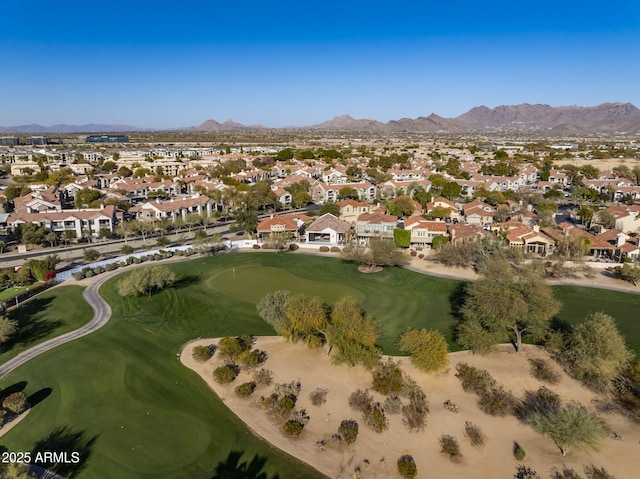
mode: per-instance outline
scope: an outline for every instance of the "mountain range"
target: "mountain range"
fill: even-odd
[[[640,134],[640,109],[629,103],[606,103],[593,107],[570,106],[554,107],[542,104],[524,104],[491,108],[484,106],[478,106],[455,118],[446,118],[433,114],[412,119],[406,118],[385,122],[369,119],[355,119],[348,115],[339,116],[319,124],[299,128],[303,129],[381,133],[407,132],[412,133],[463,133],[476,132],[499,133],[580,134],[622,134],[633,135]],[[71,133],[144,131],[144,129],[128,125],[105,125],[93,124],[78,126],[64,124],[47,127],[39,125],[27,125],[11,127],[0,127],[1,133]],[[229,120],[222,123],[210,119],[195,127],[183,129],[202,132],[216,132],[264,129],[263,125],[252,125],[248,126]]]

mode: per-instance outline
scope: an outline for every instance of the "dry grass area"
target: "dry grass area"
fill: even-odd
[[[308,463],[331,478],[387,478],[400,477],[396,469],[396,461],[403,453],[412,455],[417,465],[419,477],[450,478],[512,477],[518,464],[530,466],[546,479],[553,467],[569,466],[581,473],[585,465],[592,464],[604,468],[619,479],[636,477],[639,451],[640,428],[619,415],[602,416],[610,430],[622,436],[624,440],[607,439],[600,452],[573,452],[563,458],[553,443],[513,417],[493,417],[481,412],[476,403],[476,395],[464,391],[455,375],[455,364],[462,362],[488,370],[495,379],[518,398],[527,390],[536,390],[544,384],[531,376],[528,357],[547,358],[546,353],[535,346],[526,346],[523,352],[516,354],[511,346],[503,345],[495,354],[484,356],[463,352],[451,353],[451,368],[443,373],[428,375],[416,370],[406,358],[399,358],[403,371],[414,379],[426,393],[430,408],[426,428],[418,432],[410,432],[402,422],[402,414],[388,414],[389,429],[379,434],[365,426],[360,413],[349,408],[348,397],[354,390],[371,388],[371,373],[360,367],[352,368],[332,365],[325,350],[310,350],[301,345],[293,345],[278,337],[258,338],[255,347],[268,352],[268,358],[264,366],[273,372],[273,384],[258,386],[250,398],[238,398],[234,392],[235,386],[251,380],[251,375],[244,371],[230,385],[219,385],[213,381],[212,372],[222,361],[217,355],[202,364],[192,358],[193,346],[215,344],[217,339],[202,339],[186,344],[181,356],[183,364],[198,373],[223,402],[257,434],[274,445]],[[258,398],[271,394],[274,384],[300,381],[302,385],[295,410],[306,409],[311,419],[298,438],[287,437],[283,431],[283,419],[274,417],[258,405]],[[559,384],[548,386],[565,401],[577,401],[593,410],[594,393],[562,373]],[[359,435],[353,445],[332,445],[331,439],[344,419],[355,419],[359,424]],[[443,435],[455,436],[460,446],[462,458],[457,464],[441,454],[439,438]],[[465,421],[470,421],[479,426],[486,437],[484,446],[472,446],[464,434]],[[326,402],[319,406],[312,405],[309,394],[317,388],[327,389]],[[522,463],[513,457],[514,440],[526,450],[526,457]],[[443,404],[448,399],[458,407],[458,412],[448,411]],[[316,443],[323,440],[328,444],[322,452],[316,448]],[[385,398],[374,392],[374,400],[384,403]]]
[[[631,169],[640,166],[640,159],[636,158],[611,158],[607,159],[600,159],[586,160],[570,159],[554,160],[554,165],[558,167],[569,164],[574,165],[579,167],[589,165],[597,168],[601,171],[609,170],[617,166],[624,165]]]

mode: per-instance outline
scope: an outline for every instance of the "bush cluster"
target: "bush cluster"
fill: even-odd
[[[389,426],[387,417],[385,415],[383,407],[380,403],[376,403],[371,405],[364,410],[362,414],[363,420],[365,424],[376,432],[380,433],[388,429]]]
[[[266,361],[268,356],[266,352],[258,349],[252,351],[246,350],[241,353],[240,354],[237,359],[238,363],[242,368],[247,369],[253,369],[257,367],[262,365]]]
[[[468,438],[473,446],[479,446],[484,445],[485,439],[484,435],[481,430],[480,427],[474,424],[469,421],[465,421],[465,434]]]
[[[402,407],[403,423],[411,430],[420,430],[424,428],[426,424],[426,417],[429,411],[429,409],[425,394],[421,391],[412,393],[409,397],[409,402]]]
[[[560,380],[560,375],[554,369],[549,361],[541,358],[529,358],[530,368],[530,372],[533,377],[541,381],[546,382],[550,384],[557,384]]]
[[[8,411],[15,414],[20,414],[25,410],[27,402],[27,397],[25,393],[21,391],[19,391],[11,394],[4,399],[2,403],[2,407]]]
[[[343,420],[340,425],[338,429],[338,433],[344,441],[348,444],[352,444],[356,441],[358,434],[359,427],[357,421],[351,419],[349,420]]]
[[[514,442],[513,449],[513,454],[515,458],[519,461],[523,461],[526,457],[526,452],[522,446],[517,442]]]
[[[393,394],[386,397],[384,404],[384,408],[387,413],[392,414],[397,414],[401,412],[403,404],[401,398],[397,395]]]
[[[200,362],[204,362],[210,359],[214,354],[216,349],[215,345],[210,345],[206,346],[202,345],[200,346],[195,346],[192,351],[192,356],[195,360]]]
[[[235,380],[239,372],[238,366],[230,362],[218,367],[214,370],[213,375],[215,381],[220,384],[226,384],[230,383]]]
[[[397,468],[398,472],[403,478],[410,479],[414,478],[418,475],[417,467],[413,458],[411,455],[406,454],[399,457],[397,461]]]
[[[341,248],[337,246],[332,246],[330,249],[331,252],[337,253],[341,252]]]
[[[327,246],[320,246],[319,249],[320,252],[329,252],[330,250],[331,249]]]
[[[462,460],[462,456],[458,442],[456,438],[450,435],[442,435],[439,439],[441,453],[445,455],[453,462],[457,463]]]
[[[401,391],[403,384],[403,374],[398,362],[393,361],[390,357],[385,361],[379,363],[372,373],[373,379],[372,389],[384,395],[389,395],[389,394]]]
[[[358,389],[350,395],[348,400],[350,408],[360,411],[364,411],[373,405],[373,398],[368,390],[364,390]]]
[[[218,344],[218,353],[221,357],[236,360],[240,355],[246,351],[250,351],[255,340],[255,337],[244,335],[242,336],[221,338]]]
[[[491,376],[488,371],[477,368],[473,366],[470,366],[466,363],[459,363],[455,366],[457,372],[455,376],[459,379],[464,390],[468,392],[474,392],[479,394],[486,390],[491,388],[496,385],[496,381]]]
[[[326,401],[326,397],[328,393],[328,390],[326,389],[321,388],[317,388],[309,394],[309,397],[311,401],[314,406],[319,406],[323,405]]]
[[[259,385],[270,385],[273,380],[273,373],[268,369],[262,368],[254,372],[253,377],[254,381]]]
[[[540,479],[540,475],[534,470],[528,466],[518,465],[516,468],[516,472],[514,476],[515,479]]]
[[[516,401],[513,395],[510,391],[506,391],[502,386],[495,386],[487,390],[482,391],[478,400],[478,404],[481,410],[490,415],[503,417],[512,413],[516,405]]]
[[[247,382],[237,386],[234,391],[237,396],[242,397],[247,397],[251,395],[254,391],[256,387],[256,383],[254,382]]]
[[[559,395],[544,386],[535,391],[525,391],[523,398],[519,401],[515,407],[515,414],[518,419],[526,422],[531,415],[536,414],[541,414],[545,415],[560,408],[562,401]]]

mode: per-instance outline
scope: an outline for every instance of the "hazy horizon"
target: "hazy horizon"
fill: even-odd
[[[403,2],[297,2],[286,0],[271,3],[248,1],[237,4],[219,4],[201,0],[190,1],[178,10],[169,3],[113,0],[107,6],[74,1],[53,3],[36,0],[28,4],[28,16],[22,1],[3,0],[3,17],[11,19],[0,32],[0,44],[5,68],[0,83],[3,94],[0,124],[5,127],[29,124],[52,125],[123,124],[152,129],[192,127],[210,119],[276,127],[314,125],[343,114],[382,121],[435,114],[452,119],[477,106],[532,104],[595,106],[607,102],[640,103],[637,79],[640,73],[635,47],[640,39],[638,7],[632,1],[618,0],[607,3],[571,0],[558,4],[543,0],[529,6],[498,1],[487,5],[463,0],[450,5]]]

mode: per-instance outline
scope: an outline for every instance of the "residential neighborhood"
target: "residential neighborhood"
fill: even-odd
[[[144,221],[157,229],[175,229],[190,223],[213,224],[220,218],[237,218],[239,229],[260,242],[280,234],[288,241],[322,243],[337,246],[356,241],[365,246],[371,237],[393,239],[396,228],[410,230],[410,249],[429,249],[438,235],[455,244],[482,231],[500,238],[507,247],[521,249],[537,257],[550,257],[565,238],[580,238],[587,246],[584,256],[613,262],[638,261],[640,222],[640,169],[637,158],[610,159],[610,167],[594,167],[594,157],[619,150],[638,153],[637,143],[612,144],[583,139],[578,148],[560,150],[552,144],[437,138],[411,144],[401,136],[382,142],[374,137],[354,143],[332,141],[314,150],[293,145],[240,145],[233,146],[155,145],[137,149],[130,144],[68,145],[50,146],[5,140],[0,148],[0,167],[13,178],[0,187],[0,235],[5,253],[24,241],[19,233],[27,223],[42,229],[39,242],[52,245],[82,240],[106,240],[124,235],[124,230]],[[298,214],[286,211],[313,207],[317,209]],[[332,216],[313,217],[319,212],[330,212]]]

